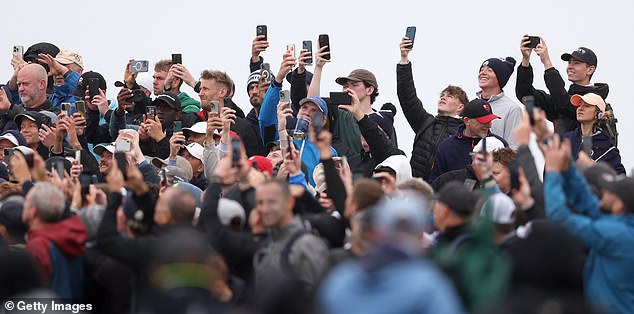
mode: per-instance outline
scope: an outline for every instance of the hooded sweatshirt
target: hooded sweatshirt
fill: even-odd
[[[182,110],[180,110],[184,113],[199,113],[200,111],[201,106],[199,101],[197,101],[184,92],[181,92],[178,96],[181,102]]]
[[[67,298],[80,297],[82,292],[83,270],[83,261],[77,257],[84,256],[85,250],[85,244],[88,238],[88,233],[79,216],[73,216],[58,222],[49,224],[35,230],[29,230],[28,235],[28,239],[25,250],[32,256],[33,256],[40,268],[43,281],[56,293],[63,298]]]

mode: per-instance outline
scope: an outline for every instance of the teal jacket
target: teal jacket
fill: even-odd
[[[590,250],[585,263],[583,277],[586,298],[593,304],[600,307],[608,313],[634,313],[634,214],[619,216],[606,214],[600,211],[598,199],[591,191],[584,178],[575,169],[574,164],[570,170],[562,173],[548,171],[545,175],[545,202],[548,218],[561,224],[572,234],[581,240]],[[575,214],[567,207],[567,203],[576,210]]]

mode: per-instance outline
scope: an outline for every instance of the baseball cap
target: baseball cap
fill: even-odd
[[[19,130],[21,127],[21,123],[23,119],[27,119],[36,123],[38,127],[39,129],[43,123],[49,126],[52,126],[52,122],[49,117],[43,114],[44,111],[39,112],[33,111],[26,111],[15,116],[14,121],[17,125]]]
[[[63,50],[59,52],[55,58],[55,60],[64,65],[73,64],[73,63],[79,66],[83,69],[84,68],[83,59],[81,55],[75,51],[71,50]]]
[[[195,123],[190,127],[183,128],[183,132],[187,131],[190,132],[201,134],[206,134],[207,128],[207,122],[205,121],[201,121],[203,122],[199,122]]]
[[[492,222],[497,224],[510,225],[514,224],[515,220],[514,214],[516,209],[516,207],[512,199],[508,196],[502,193],[496,193],[491,195],[483,205],[481,209],[481,216],[485,217],[489,215]]]
[[[181,156],[176,156],[176,167],[177,167],[184,171],[186,181],[189,182],[193,177],[193,171],[190,163],[186,159]],[[165,167],[169,164],[168,159],[162,159],[158,157],[146,157],[146,161],[147,160],[158,169]]]
[[[491,136],[487,137],[486,138],[486,149],[488,153],[491,153],[499,149],[506,147],[502,141],[495,137]],[[481,149],[483,141],[481,139],[474,147],[472,151],[473,153],[477,153],[481,151]]]
[[[95,154],[100,156],[105,150],[106,150],[112,154],[114,154],[115,150],[115,147],[114,142],[112,143],[101,143],[97,145],[94,146],[93,151]]]
[[[404,192],[403,195],[396,196],[388,198],[383,198],[372,210],[373,222],[374,226],[388,232],[401,230],[405,227],[417,231],[422,231],[428,228],[431,224],[432,218],[426,200],[412,192]]]
[[[579,169],[584,176],[589,186],[592,191],[597,197],[601,198],[602,195],[601,186],[604,183],[601,179],[604,174],[611,176],[616,176],[617,174],[615,170],[611,166],[605,162],[601,161],[594,163],[587,168],[583,168],[579,164]]]
[[[241,224],[240,226],[244,226],[246,219],[246,214],[244,208],[237,201],[225,198],[220,198],[218,205],[218,217],[220,221],[223,226],[229,226],[231,222],[235,217],[240,218]]]
[[[300,108],[304,103],[311,102],[317,105],[324,115],[328,115],[328,108],[326,102],[321,98],[316,96],[313,96],[302,99],[299,103]]]
[[[453,212],[463,217],[466,217],[472,214],[475,206],[474,201],[473,193],[466,188],[463,183],[454,181],[452,181],[443,186],[440,191],[436,194],[435,198],[440,202],[446,205]]]
[[[464,108],[462,114],[463,117],[472,118],[476,119],[479,123],[488,123],[495,119],[499,119],[500,117],[494,114],[491,107],[489,103],[482,99],[477,98],[469,102]]]
[[[90,79],[99,79],[99,84],[98,86],[100,89],[105,91],[107,88],[106,80],[100,73],[92,71],[88,71],[83,73],[80,78],[77,85],[76,89],[73,91],[72,95],[80,98],[81,99],[85,98],[86,89],[88,85]]]
[[[365,69],[355,69],[346,77],[339,77],[334,81],[338,84],[344,86],[346,85],[348,81],[361,81],[376,88],[374,89],[378,91],[378,84],[375,75],[371,72]]]
[[[138,85],[150,91],[151,93],[153,90],[153,78],[146,72],[141,72],[140,74],[139,72],[135,80]]]
[[[571,57],[572,58],[587,63],[587,64],[597,66],[597,58],[594,52],[588,48],[584,47],[579,47],[579,48],[571,53],[565,53],[561,55],[561,59],[564,61],[569,61]]]
[[[38,62],[38,54],[42,53],[44,54],[48,54],[52,56],[56,56],[60,51],[58,47],[53,44],[45,42],[41,42],[33,45],[28,48],[24,53],[23,57],[24,61],[29,62]],[[48,72],[48,67],[47,70]]]
[[[184,147],[180,150],[185,149],[195,158],[201,161],[202,163],[203,159],[203,154],[204,148],[203,146],[199,144],[194,142],[184,146]]]
[[[269,174],[271,177],[273,174],[273,166],[270,160],[263,156],[257,155],[253,155],[255,156],[250,157],[247,162],[249,167],[253,167],[254,162],[257,166],[257,170],[261,172],[265,172]]]
[[[622,175],[612,176],[608,174],[604,174],[601,178],[602,182],[601,186],[604,190],[612,193],[618,197],[624,204],[626,208],[629,213],[634,213],[634,178],[628,177]]]
[[[152,105],[157,106],[161,104],[164,104],[175,110],[180,111],[182,108],[181,102],[177,95],[172,92],[167,91],[169,92],[164,92],[157,95],[157,97],[153,100]]]
[[[0,135],[0,140],[6,140],[13,144],[13,147],[21,145],[26,145],[26,142],[24,138],[19,131],[15,130],[7,130]]]
[[[576,106],[580,106],[582,100],[588,104],[596,106],[603,113],[605,112],[606,106],[605,102],[602,97],[597,94],[593,93],[588,93],[584,95],[582,95],[576,94],[571,97],[570,101],[572,105]]]
[[[167,166],[166,168],[165,166],[165,171],[168,182],[172,185],[179,182],[186,182],[186,174],[183,169],[180,168],[176,166]]]

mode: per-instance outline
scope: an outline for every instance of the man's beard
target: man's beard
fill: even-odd
[[[20,96],[20,99],[23,105],[28,108],[32,107],[34,104],[34,98],[29,95],[23,95],[25,96]]]
[[[262,104],[259,97],[252,97],[254,98],[250,98],[250,102],[253,107],[256,108],[260,108]]]

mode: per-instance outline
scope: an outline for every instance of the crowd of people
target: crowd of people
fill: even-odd
[[[570,87],[551,62],[546,41],[525,35],[520,40],[521,63],[512,57],[488,58],[479,67],[477,80],[481,90],[472,98],[456,84],[441,90],[434,115],[417,96],[410,56],[415,42],[404,36],[399,44],[400,59],[396,65],[397,106],[388,103],[378,108],[379,80],[368,69],[355,69],[335,80],[343,89],[327,94],[320,89],[322,75],[331,59],[328,45],[285,50],[277,72],[262,57],[270,44],[261,32],[253,39],[248,78],[244,84],[218,69],[203,69],[197,79],[177,56],[152,63],[131,59],[114,85],[120,89],[115,100],[106,98],[106,79],[83,62],[80,52],[43,42],[12,53],[13,72],[0,91],[0,299],[59,298],[92,305],[91,313],[628,313],[634,312],[634,189],[634,178],[627,177],[617,145],[616,118],[607,98],[609,85],[590,81],[597,68],[597,55],[585,46],[562,55]],[[412,147],[399,149],[394,117],[400,109],[416,135]],[[547,91],[535,89],[531,55],[535,53],[543,65]],[[252,109],[246,114],[231,98],[246,89]],[[545,158],[545,169],[537,168],[530,147],[535,140]],[[503,91],[517,68],[515,100]],[[198,92],[199,101],[182,91],[183,83]]]

